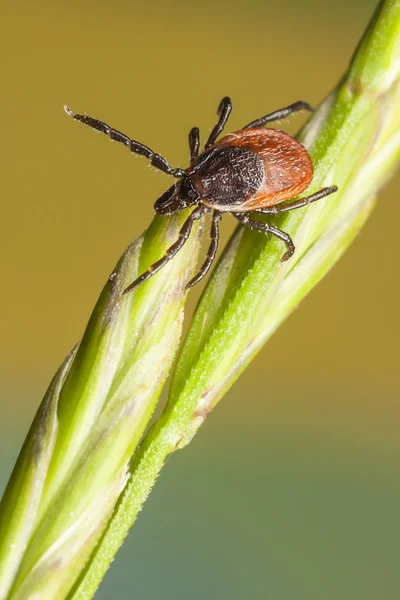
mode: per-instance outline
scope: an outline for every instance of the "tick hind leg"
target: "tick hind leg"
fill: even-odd
[[[208,212],[210,209],[204,205],[199,205],[189,216],[184,223],[179,232],[177,241],[169,247],[163,257],[152,265],[141,275],[128,286],[123,292],[123,294],[127,294],[141,284],[146,281],[167,264],[167,262],[173,258],[183,246],[189,238],[192,228],[196,220],[200,219],[203,213]]]
[[[278,214],[290,211],[299,208],[303,207],[325,197],[326,196],[335,192],[339,189],[335,184],[334,186],[323,188],[317,192],[307,197],[299,199],[289,203],[276,205],[255,211],[255,212],[265,214]]]
[[[255,229],[263,233],[270,233],[275,236],[282,240],[286,245],[286,252],[281,260],[283,262],[289,259],[293,254],[295,250],[294,244],[291,238],[288,234],[273,226],[267,223],[263,223],[250,218],[249,213],[236,213],[232,212],[231,214],[242,224],[252,229]]]
[[[284,118],[292,114],[301,110],[307,110],[313,112],[313,108],[305,101],[298,101],[286,107],[277,110],[262,117],[255,120],[242,128],[244,129],[248,129],[260,127],[270,122],[276,121]]]
[[[83,123],[88,126],[109,136],[112,140],[123,143],[133,153],[144,156],[150,161],[151,165],[168,174],[178,178],[184,176],[185,172],[179,168],[173,168],[166,159],[143,144],[131,139],[123,133],[109,126],[107,123],[86,115],[75,114],[66,106],[64,106],[65,111],[74,119]]]
[[[192,287],[200,281],[206,274],[209,270],[215,258],[218,246],[219,236],[219,223],[222,217],[221,213],[215,209],[212,216],[212,221],[210,233],[211,242],[208,250],[206,259],[196,275],[192,278],[186,286],[186,290]]]
[[[288,234],[275,227],[268,224],[259,222],[254,220],[249,217],[249,213],[232,213],[232,215],[244,225],[262,232],[268,233],[269,232],[285,242],[287,250],[281,260],[284,261],[288,260],[293,254],[295,250],[295,247],[291,238]],[[303,207],[321,199],[326,196],[335,192],[338,190],[338,186],[331,186],[322,189],[315,193],[307,197],[303,198],[281,205],[276,205],[254,211],[253,212],[257,214],[279,214]]]
[[[221,132],[222,132],[232,110],[232,105],[230,97],[224,97],[220,103],[217,113],[219,115],[219,119],[217,123],[213,129],[205,145],[205,149],[206,149],[213,145]]]

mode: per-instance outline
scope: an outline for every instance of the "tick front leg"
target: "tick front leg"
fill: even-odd
[[[183,177],[185,173],[181,168],[173,168],[166,159],[143,144],[130,138],[125,134],[111,127],[106,123],[87,115],[75,114],[67,106],[63,106],[66,113],[76,120],[88,126],[109,136],[114,141],[124,144],[133,153],[141,155],[146,157],[154,167],[164,172],[177,178]]]
[[[191,163],[191,165],[198,156],[200,144],[200,133],[198,127],[194,127],[190,130],[189,135],[189,143]]]
[[[286,252],[281,260],[283,262],[289,259],[293,254],[295,250],[294,244],[291,238],[288,234],[273,226],[267,223],[263,223],[250,218],[249,213],[236,213],[232,212],[231,214],[242,224],[249,228],[254,229],[263,233],[270,233],[275,236],[282,240],[286,245]]]
[[[232,105],[230,97],[224,97],[220,103],[217,113],[219,115],[219,119],[217,123],[213,129],[205,145],[205,149],[207,149],[214,144],[219,134],[222,132],[232,110]]]

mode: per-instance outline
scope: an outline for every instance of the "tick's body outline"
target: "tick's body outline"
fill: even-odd
[[[186,285],[186,290],[199,282],[209,270],[217,252],[219,233],[219,223],[223,213],[229,213],[243,225],[261,232],[273,234],[286,244],[286,251],[281,260],[287,261],[294,253],[295,247],[289,234],[272,225],[250,218],[252,214],[277,214],[303,207],[337,191],[337,186],[326,187],[311,195],[282,205],[284,201],[293,199],[308,188],[313,178],[313,167],[311,159],[305,147],[293,137],[281,130],[264,128],[267,123],[281,119],[301,110],[313,110],[307,102],[300,101],[266,115],[250,123],[240,130],[217,139],[226,124],[232,109],[230,97],[224,97],[218,108],[219,119],[200,154],[200,135],[198,127],[192,128],[189,133],[190,165],[187,169],[173,168],[165,158],[103,122],[90,116],[75,114],[65,105],[65,111],[76,120],[106,134],[113,140],[123,143],[134,153],[145,156],[154,167],[178,179],[153,205],[158,215],[169,215],[189,207],[194,208],[180,229],[176,242],[169,247],[164,256],[151,266],[124,290],[123,294],[128,293],[152,276],[177,254],[189,237],[194,223],[207,213],[213,212],[210,234],[211,241],[205,261],[198,272]]]

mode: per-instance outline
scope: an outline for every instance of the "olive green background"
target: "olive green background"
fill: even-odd
[[[104,281],[126,245],[146,228],[152,217],[152,204],[171,181],[122,148],[66,117],[62,105],[99,117],[165,155],[174,165],[185,167],[188,159],[187,134],[190,126],[200,126],[204,139],[215,122],[218,102],[227,93],[233,98],[232,129],[301,98],[317,104],[341,76],[375,6],[375,0],[325,2],[309,0],[217,2],[52,2],[4,2],[1,9],[1,86],[0,103],[1,217],[0,476],[4,486],[35,410],[55,369],[80,336]],[[233,387],[188,448],[170,458],[135,527],[100,589],[97,598],[231,599],[370,600],[400,597],[399,542],[400,385],[398,371],[399,308],[400,302],[398,233],[400,217],[400,180],[398,176],[384,189],[372,218],[344,258],[276,334]],[[304,119],[297,117],[280,126],[294,132]],[[191,292],[187,312],[189,318],[202,286]],[[222,225],[224,241],[234,227],[228,216]]]

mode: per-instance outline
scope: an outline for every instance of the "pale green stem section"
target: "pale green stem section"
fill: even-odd
[[[305,209],[294,211],[274,221],[294,237],[297,249],[294,257],[284,265],[279,262],[284,250],[280,241],[238,228],[231,240],[202,297],[179,357],[173,377],[169,402],[161,417],[149,432],[138,451],[131,468],[132,478],[122,496],[115,513],[85,572],[70,596],[70,600],[87,600],[92,597],[152,487],[167,455],[188,443],[213,407],[264,343],[299,302],[331,268],[354,238],[372,210],[376,193],[390,175],[400,156],[399,76],[400,72],[400,1],[389,0],[380,4],[343,80],[321,106],[301,134],[301,138],[310,151],[315,168],[315,176],[309,194],[326,185],[338,184],[340,192]]]
[[[0,549],[0,598],[4,598],[6,593],[11,586],[32,532],[34,518],[41,498],[47,470],[52,454],[57,433],[57,419],[56,414],[59,394],[69,367],[75,354],[71,353],[60,368],[52,381],[40,408],[32,425],[30,433],[22,449],[15,469],[2,501],[5,507],[0,516],[0,530],[2,534]]]
[[[187,295],[185,286],[193,271],[199,246],[199,228],[197,223],[190,239],[177,257],[164,268],[162,277],[156,276],[132,293],[122,297],[121,291],[152,263],[161,257],[178,236],[179,229],[188,215],[186,211],[169,219],[157,218],[143,238],[132,243],[111,275],[95,308],[82,341],[73,356],[55,378],[33,424],[0,506],[0,599],[23,600],[34,597],[61,600],[66,597],[91,555],[110,518],[128,478],[130,459],[149,421],[173,361],[181,336],[184,303]]]

